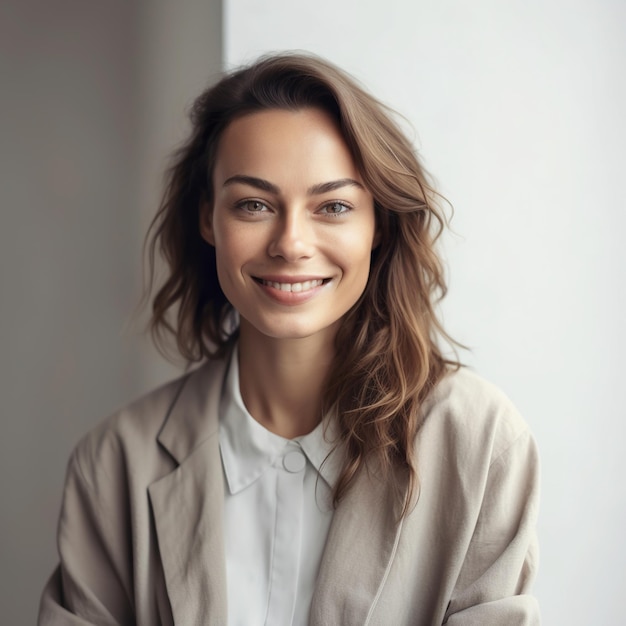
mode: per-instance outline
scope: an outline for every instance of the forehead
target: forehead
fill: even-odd
[[[350,151],[335,120],[325,111],[315,108],[306,108],[297,110],[270,109],[245,115],[231,122],[223,132],[218,145],[213,179],[216,184],[236,174],[245,174],[257,176],[277,182],[281,180],[306,179],[315,183],[340,177],[360,178]]]

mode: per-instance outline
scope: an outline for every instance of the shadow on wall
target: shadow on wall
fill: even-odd
[[[0,9],[1,73],[14,88],[4,91],[0,114],[7,123],[0,149],[2,168],[0,231],[3,302],[0,321],[3,335],[2,396],[3,410],[0,426],[0,483],[2,506],[0,517],[0,598],[4,624],[34,623],[40,593],[56,562],[55,533],[66,461],[75,442],[99,419],[176,372],[164,364],[130,321],[141,292],[141,249],[143,234],[157,205],[167,153],[185,131],[185,112],[192,98],[222,67],[221,3],[180,2],[170,6],[117,1],[95,4],[63,0],[51,6],[7,0]]]

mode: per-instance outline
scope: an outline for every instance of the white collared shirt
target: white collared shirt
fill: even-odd
[[[322,423],[308,435],[289,440],[270,432],[255,420],[246,409],[240,393],[237,350],[231,359],[221,399],[219,443],[225,478],[224,526],[228,611],[228,626],[274,625],[278,626],[307,624],[316,579],[333,513],[331,489],[338,476],[337,454],[333,454],[323,463],[333,446],[324,439]]]

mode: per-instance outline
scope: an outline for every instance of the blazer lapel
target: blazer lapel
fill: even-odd
[[[310,619],[311,626],[324,626],[330,624],[340,624],[347,626],[368,624],[372,613],[385,582],[395,554],[402,526],[398,521],[398,511],[392,492],[387,483],[364,469],[335,511],[323,557],[311,608]]]
[[[227,363],[213,361],[190,375],[173,406],[158,439],[178,465],[173,471],[150,485],[149,492],[167,590],[175,623],[225,624],[227,620],[226,583],[223,526],[224,481],[218,442],[219,401]],[[394,558],[401,530],[396,503],[387,482],[364,469],[335,511],[321,565],[310,613],[310,625],[315,626],[334,624],[353,626],[367,624],[383,587]]]
[[[148,489],[167,589],[175,624],[215,624],[226,623],[226,581],[222,515],[223,505],[223,478],[218,439],[218,407],[225,367],[223,363],[212,363],[191,374],[179,395],[159,436],[159,441],[179,465],[171,472],[152,484]]]

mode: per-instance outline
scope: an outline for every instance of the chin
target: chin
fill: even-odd
[[[298,327],[294,328],[284,327],[284,326],[278,329],[267,329],[267,331],[263,333],[267,337],[278,340],[290,340],[307,339],[319,335],[320,337],[326,333],[324,331],[317,329],[302,328]]]
[[[248,334],[253,335],[261,335],[267,338],[278,340],[291,340],[308,339],[316,337],[323,339],[326,337],[335,335],[338,328],[338,321],[325,325],[312,324],[299,322],[295,320],[274,320],[270,323],[264,323],[260,322],[255,324],[249,321],[245,323],[248,328]]]

